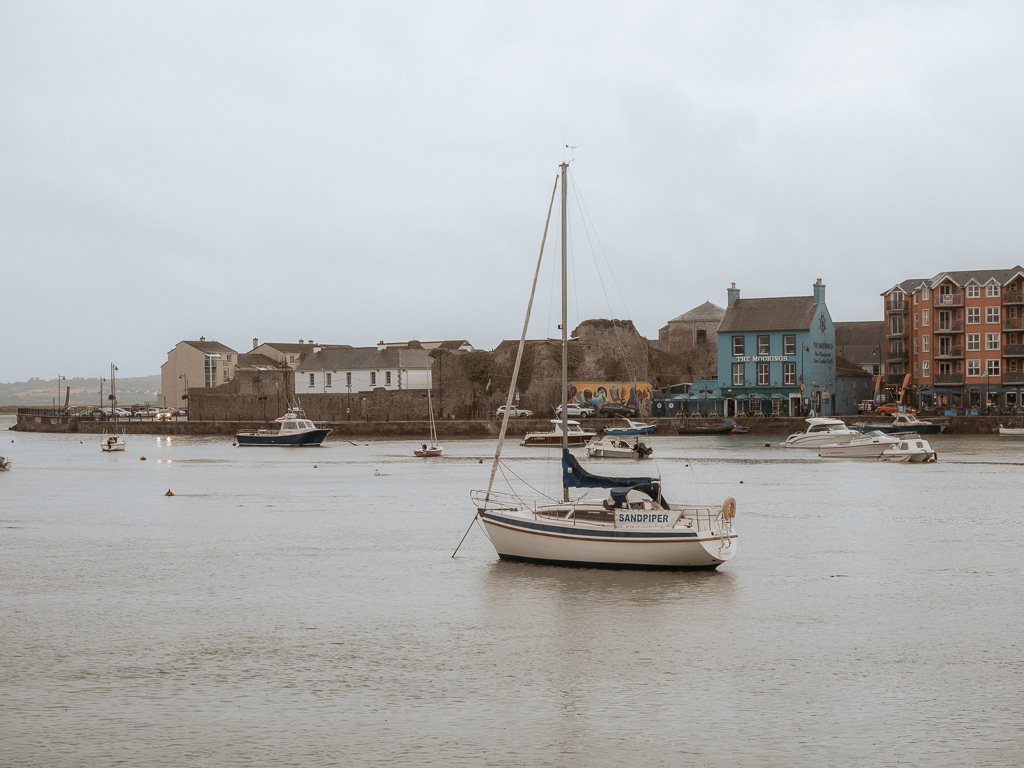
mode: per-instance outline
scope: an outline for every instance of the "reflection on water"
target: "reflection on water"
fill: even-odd
[[[126,454],[102,454],[94,441],[67,436],[18,434],[3,452],[15,458],[15,470],[0,476],[3,721],[2,765],[476,765],[1012,765],[1024,763],[1020,651],[1022,567],[1021,446],[992,438],[937,438],[940,462],[927,467],[820,461],[811,454],[763,448],[764,439],[656,438],[656,463],[672,500],[738,499],[739,555],[719,572],[669,573],[563,569],[500,562],[477,529],[454,560],[449,556],[472,517],[468,491],[485,485],[492,443],[448,441],[441,462],[412,459],[413,442],[331,443],[320,449],[237,449],[223,439],[130,437]],[[510,450],[537,484],[557,482],[546,451]]]

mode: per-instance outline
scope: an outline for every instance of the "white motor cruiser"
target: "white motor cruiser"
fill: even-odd
[[[900,437],[887,435],[877,431],[873,431],[851,439],[850,443],[842,444],[837,443],[822,446],[819,452],[819,457],[826,458],[854,459],[859,458],[876,459],[890,446],[900,441]],[[910,438],[905,434],[904,438]]]
[[[637,436],[632,438],[606,435],[600,438],[595,438],[588,443],[586,448],[588,456],[592,458],[633,458],[642,459],[653,453],[653,449],[644,441]]]
[[[840,419],[824,417],[812,417],[806,419],[809,425],[807,429],[789,436],[782,447],[787,448],[819,448],[823,446],[837,444],[846,444],[863,433],[850,428]]]
[[[907,463],[930,463],[937,461],[937,454],[931,447],[928,441],[916,436],[904,436],[898,442],[886,448],[878,457],[880,461]]]

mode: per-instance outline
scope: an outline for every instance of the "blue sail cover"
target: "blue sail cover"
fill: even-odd
[[[649,477],[608,477],[595,475],[582,467],[577,459],[567,450],[563,449],[562,461],[563,473],[563,487],[590,488],[611,488],[612,506],[621,508],[625,503],[628,492],[634,490],[644,493],[666,510],[671,508],[661,496],[660,480]]]

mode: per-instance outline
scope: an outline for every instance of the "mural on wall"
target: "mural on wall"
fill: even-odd
[[[652,388],[650,382],[569,382],[568,402],[594,408],[596,413],[600,413],[601,407],[606,403],[619,404],[634,408],[642,415],[650,415]]]

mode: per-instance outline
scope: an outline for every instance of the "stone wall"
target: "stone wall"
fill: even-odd
[[[573,332],[583,352],[583,360],[571,378],[588,381],[649,381],[651,375],[649,365],[648,340],[638,333],[631,320],[616,320],[594,319],[585,321]]]

